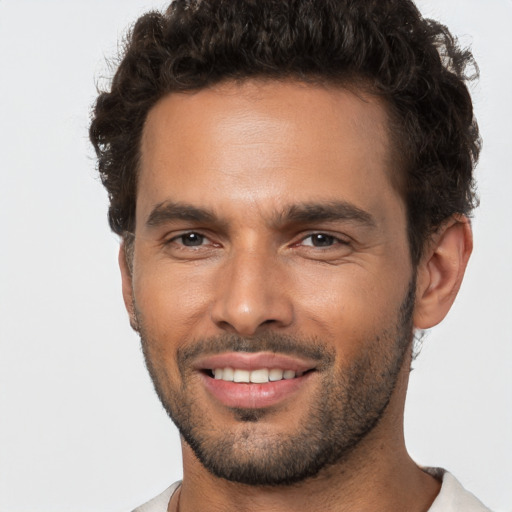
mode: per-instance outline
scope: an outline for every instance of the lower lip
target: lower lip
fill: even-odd
[[[309,372],[299,377],[261,384],[245,383],[235,383],[212,378],[205,374],[201,374],[204,385],[211,395],[224,405],[231,408],[258,409],[273,406],[287,399],[296,393],[311,377],[314,372]]]

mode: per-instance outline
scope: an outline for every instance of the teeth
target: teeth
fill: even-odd
[[[234,380],[234,370],[231,368],[225,368],[221,371],[223,372],[222,376],[222,380],[229,381],[231,381],[230,382]]]
[[[212,372],[216,380],[222,380],[230,382],[243,383],[261,383],[259,384],[278,381],[283,379],[287,380],[302,376],[303,372],[296,372],[292,370],[286,370],[274,368],[272,369],[267,369],[263,368],[250,371],[248,370],[228,368],[215,368]]]
[[[283,370],[279,369],[273,369],[269,370],[269,381],[277,381],[282,379],[283,377]]]
[[[284,379],[291,379],[295,378],[295,372],[291,370],[285,370],[283,374]]]
[[[234,382],[242,382],[249,383],[250,381],[250,374],[251,372],[247,370],[236,369],[235,371],[234,369]]]
[[[255,370],[251,372],[250,373],[250,382],[253,383],[265,383],[269,381],[269,371],[266,369],[262,369],[258,370]]]

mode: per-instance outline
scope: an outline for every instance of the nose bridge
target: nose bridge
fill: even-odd
[[[226,261],[219,285],[215,303],[212,310],[212,318],[219,327],[247,336],[253,335],[264,325],[271,325],[282,327],[290,324],[293,317],[293,308],[285,292],[283,268],[279,268],[278,256],[264,247],[246,247],[235,250]]]

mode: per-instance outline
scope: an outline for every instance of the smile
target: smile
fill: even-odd
[[[298,372],[288,369],[273,368],[269,369],[265,368],[257,369],[251,371],[244,369],[236,369],[229,367],[223,368],[216,368],[211,371],[212,374],[216,380],[222,380],[227,382],[244,383],[250,383],[263,384],[271,382],[276,382],[282,380],[288,380],[302,376],[304,372]]]
[[[274,406],[287,401],[296,396],[310,382],[315,382],[319,361],[305,357],[268,352],[227,352],[197,358],[191,367],[196,371],[205,390],[214,401],[230,408],[237,408],[256,409]]]

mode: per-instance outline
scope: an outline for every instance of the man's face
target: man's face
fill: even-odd
[[[405,357],[411,340],[415,282],[407,243],[405,205],[392,182],[393,169],[385,109],[374,96],[357,96],[343,89],[288,83],[250,81],[242,85],[226,84],[199,92],[168,95],[150,111],[143,135],[137,199],[135,242],[132,276],[124,269],[125,297],[141,335],[146,361],[161,400],[201,463],[217,476],[252,484],[278,484],[296,482],[349,455],[388,412],[399,372],[408,362]]]

